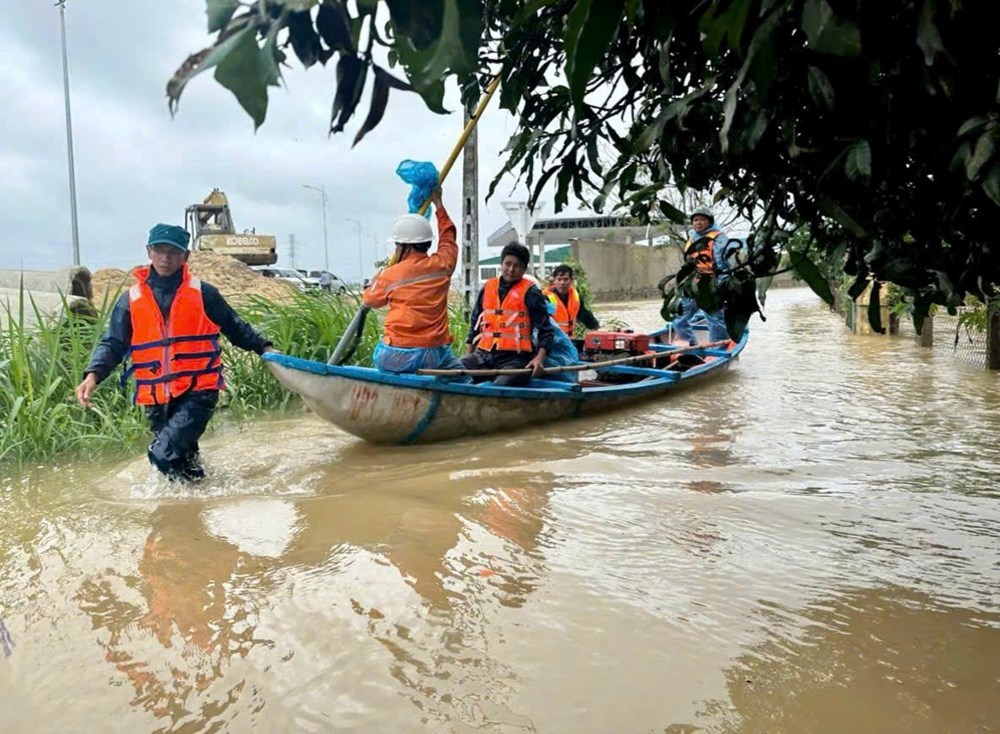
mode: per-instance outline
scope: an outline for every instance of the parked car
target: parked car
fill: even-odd
[[[330,291],[343,294],[347,292],[348,288],[347,284],[333,273],[328,273],[332,279]],[[320,283],[322,276],[325,271],[317,270],[307,271],[308,277],[317,279],[317,283]]]
[[[296,287],[303,291],[319,289],[319,283],[318,279],[302,275],[299,271],[290,268],[268,267],[254,267],[252,269],[264,276],[290,283]]]

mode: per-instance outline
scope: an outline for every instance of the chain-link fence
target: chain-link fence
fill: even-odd
[[[941,309],[925,324],[925,330],[930,326],[931,345],[936,352],[956,358],[982,368],[988,368],[988,335],[989,321],[986,317],[986,308],[960,308],[954,316]],[[912,319],[908,314],[900,318],[898,335],[918,339]]]

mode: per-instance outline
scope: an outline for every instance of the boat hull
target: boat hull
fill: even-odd
[[[406,444],[442,441],[471,436],[502,432],[599,413],[654,399],[723,372],[737,357],[745,342],[745,338],[730,352],[709,357],[705,364],[682,372],[667,372],[627,384],[614,384],[583,388],[575,384],[535,380],[532,387],[518,388],[455,384],[424,376],[386,374],[370,368],[333,366],[273,353],[264,354],[268,366],[281,384],[301,396],[307,407],[321,417],[359,438],[377,444]]]

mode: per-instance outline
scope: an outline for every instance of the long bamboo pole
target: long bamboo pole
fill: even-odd
[[[500,83],[500,75],[497,75],[490,83],[480,100],[473,114],[467,122],[457,142],[441,170],[438,177],[438,187],[442,184],[456,161],[471,133],[485,110],[487,105]],[[370,310],[367,306],[362,305],[348,326],[327,362],[332,365],[338,365],[345,361],[353,351],[352,344],[362,331],[367,315]],[[430,204],[430,198],[426,198],[417,212],[424,214]],[[394,250],[387,263],[387,267],[393,265],[397,262],[397,255]]]
[[[656,352],[599,362],[592,362],[548,368],[544,369],[543,374],[550,374],[585,371],[616,365],[625,365],[673,355],[720,347],[728,344],[729,340],[725,340],[691,347],[683,347],[672,350]],[[530,374],[534,371],[525,367],[516,369],[478,370],[461,370],[423,369],[417,370],[416,374],[432,376],[457,376],[461,375],[478,376],[522,375]]]

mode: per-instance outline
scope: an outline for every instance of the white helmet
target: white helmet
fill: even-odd
[[[411,213],[399,217],[393,225],[391,241],[401,244],[411,244],[428,243],[433,240],[433,231],[428,220],[418,214]]]

